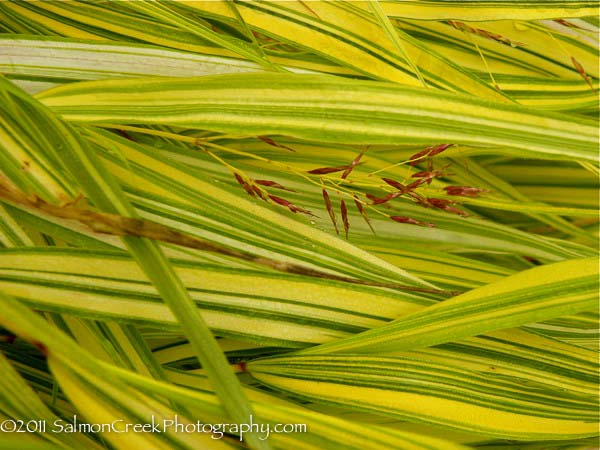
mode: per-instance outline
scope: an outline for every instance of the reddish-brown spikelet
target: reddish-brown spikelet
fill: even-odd
[[[442,209],[446,210],[445,211],[456,214],[463,217],[468,217],[469,215],[469,214],[457,208],[456,208],[448,206]]]
[[[425,178],[430,176],[432,172],[428,171],[422,171],[420,172],[415,173],[410,177],[413,178]]]
[[[403,216],[389,216],[390,218],[391,219],[397,222],[401,223],[410,224],[429,227],[435,227],[435,225],[431,223],[420,221],[409,217]]]
[[[344,200],[342,198],[340,201],[340,210],[345,233],[346,240],[348,237],[348,233],[350,225],[349,224],[348,213],[346,205]]]
[[[428,171],[421,171],[423,172],[419,172],[412,175],[411,178],[421,178],[421,180],[418,180],[417,184],[415,186],[415,182],[411,183],[409,186],[413,187],[413,189],[423,183],[431,184],[432,180],[436,176],[434,172]]]
[[[243,185],[242,185],[244,189],[250,196],[255,197],[255,193],[252,187],[249,183],[246,182],[245,181]]]
[[[414,166],[417,164],[420,159],[428,155],[430,150],[429,147],[416,153],[412,155],[409,159],[409,165]]]
[[[255,190],[255,186],[253,186],[246,181],[239,173],[235,172],[234,171],[234,175],[237,181],[244,189],[250,196],[255,197],[256,195]],[[259,194],[259,198],[263,198],[263,196]]]
[[[291,202],[288,201],[284,199],[273,195],[269,195],[269,198],[274,202],[278,204],[286,207],[290,207],[292,205]]]
[[[521,42],[514,41],[504,36],[485,30],[481,29],[477,29],[475,33],[485,38],[491,39],[504,44],[509,45],[512,47],[523,47],[527,45]]]
[[[417,164],[419,160],[426,156],[431,157],[436,155],[442,152],[455,144],[441,144],[439,145],[430,146],[416,153],[409,158],[409,165],[413,166]]]
[[[301,213],[313,216],[313,214],[309,211],[305,209],[292,204],[291,202],[282,198],[270,194],[269,193],[268,198],[279,205],[287,207],[288,209],[294,213]]]
[[[335,215],[328,192],[324,189],[322,189],[322,194],[325,204],[327,210],[336,232],[336,234],[339,234],[339,232],[336,220]]]
[[[373,202],[377,200],[378,198],[372,194],[368,193],[365,194],[367,198]]]
[[[585,80],[589,87],[593,90],[593,86],[591,81],[589,77],[585,71],[582,65],[572,56],[571,59],[572,62],[577,71],[584,80]]]
[[[265,200],[265,198],[263,192],[258,186],[254,185],[251,186],[254,193],[260,198],[264,200]]]
[[[399,191],[403,193],[407,193],[407,186],[406,186],[399,182],[392,179],[386,178],[382,178],[382,182],[383,181],[387,184],[395,188]]]
[[[472,197],[476,197],[480,194],[489,191],[484,189],[474,187],[462,186],[448,186],[444,188],[444,189],[448,195],[459,196]]]
[[[345,170],[342,175],[341,177],[342,179],[346,179],[347,177],[358,164],[364,153],[360,153],[350,164]]]
[[[346,170],[348,166],[340,166],[336,167],[326,167],[314,169],[307,172],[307,173],[315,175],[321,175],[338,172]]]
[[[285,149],[292,152],[295,152],[295,150],[287,146],[278,143],[272,139],[265,136],[257,136],[258,138],[259,139],[269,145],[276,147]]]
[[[448,164],[437,170],[428,170],[419,172],[412,175],[411,178],[421,178],[422,180],[411,189],[413,189],[420,184],[425,183],[430,184],[433,178],[445,176],[447,174],[443,171],[450,165]],[[415,183],[411,183],[408,187],[412,187]]]
[[[382,204],[387,202],[402,195],[402,193],[400,192],[395,192],[393,193],[387,194],[385,197],[379,198],[373,195],[368,193],[366,194],[367,198],[371,200],[373,205]]]
[[[371,230],[374,235],[376,233],[375,232],[371,224],[367,214],[363,206],[360,202],[357,196],[354,196],[354,202],[359,212]]]
[[[447,199],[431,198],[427,198],[426,201],[429,205],[429,206],[459,215],[465,217],[469,215],[467,213],[449,205],[456,203]]]
[[[291,205],[289,208],[292,212],[296,213],[300,213],[311,216],[316,217],[312,212],[301,207],[299,207],[295,205]]]
[[[443,144],[433,147],[429,153],[429,156],[432,157],[440,153],[453,146],[455,144]]]
[[[268,180],[253,180],[256,184],[268,187],[272,187],[278,189],[284,190],[292,192],[296,192],[294,190],[287,188],[276,182]]]
[[[427,202],[431,205],[438,208],[442,208],[446,206],[455,203],[452,201],[447,199],[433,198],[426,198]]]
[[[465,31],[476,34],[477,30],[463,22],[451,20],[450,20],[446,22],[455,28],[462,31]]]
[[[234,173],[234,175],[237,181],[240,185],[244,186],[245,182],[241,176],[237,173]]]
[[[419,186],[427,181],[426,179],[419,179],[407,185],[407,188],[408,192],[412,192],[414,190]]]

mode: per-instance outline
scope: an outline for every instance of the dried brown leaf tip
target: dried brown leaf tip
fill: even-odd
[[[431,223],[420,221],[409,217],[403,216],[389,216],[389,218],[397,222],[407,224],[411,224],[420,226],[431,227],[435,227],[435,225]]]
[[[271,146],[284,149],[293,152],[295,152],[295,150],[289,147],[279,143],[268,137],[264,136],[257,136],[258,139],[262,141]]]
[[[409,164],[414,167],[421,159],[432,157],[440,153],[453,146],[455,144],[440,144],[438,145],[430,146],[416,153],[409,158]]]
[[[574,57],[570,57],[573,64],[577,71],[580,75],[585,81],[592,90],[594,89],[590,78],[585,71],[583,67],[579,61],[577,61]]]
[[[474,187],[462,186],[448,186],[444,188],[444,189],[448,195],[457,196],[472,197],[476,197],[483,193],[490,191],[483,189]]]
[[[346,239],[348,239],[348,233],[350,225],[349,224],[348,213],[346,205],[344,200],[342,198],[340,201],[340,210],[342,218],[345,234]]]
[[[327,210],[330,218],[337,234],[339,234],[339,232],[336,220],[334,211],[332,205],[331,200],[328,193],[325,189],[322,189],[322,194],[325,204]]]

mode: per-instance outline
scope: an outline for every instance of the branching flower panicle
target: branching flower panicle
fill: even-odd
[[[316,168],[303,172],[311,176],[318,176],[321,189],[324,205],[336,233],[340,234],[339,222],[333,204],[330,192],[335,192],[340,198],[339,212],[344,233],[347,239],[350,227],[349,211],[345,197],[352,199],[359,213],[373,233],[374,229],[365,209],[370,208],[398,223],[430,227],[435,227],[433,223],[421,221],[407,216],[387,214],[377,209],[380,204],[388,208],[392,200],[403,197],[424,208],[436,209],[463,217],[468,217],[468,213],[454,206],[457,202],[449,199],[430,197],[419,192],[421,188],[431,186],[433,180],[451,175],[447,170],[450,164],[446,164],[436,169],[433,161],[434,157],[456,144],[449,143],[431,145],[412,155],[407,162],[413,167],[420,163],[427,168],[412,174],[408,180],[415,179],[409,183],[386,177],[379,178],[381,182],[395,190],[380,197],[371,193],[359,193],[354,186],[355,180],[349,180],[354,168],[363,163],[364,152],[359,153],[349,164]],[[270,188],[294,192],[274,180],[252,179],[233,167],[227,166],[232,170],[237,181],[250,196],[285,207],[293,212],[315,216],[311,212],[281,197],[269,193],[266,188]],[[443,189],[448,196],[476,197],[488,191],[480,188],[467,186],[448,186]],[[270,138],[258,136],[261,141],[277,147],[281,146]],[[363,194],[367,201],[360,200]],[[339,180],[344,180],[343,186]],[[332,188],[327,188],[328,183]]]

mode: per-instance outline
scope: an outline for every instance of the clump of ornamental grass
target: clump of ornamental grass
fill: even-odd
[[[598,130],[598,4],[591,1],[212,1],[0,2],[0,449],[131,449],[482,450],[488,449],[579,450],[598,447],[598,249],[600,244]]]

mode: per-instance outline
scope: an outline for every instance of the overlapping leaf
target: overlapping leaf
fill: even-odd
[[[362,144],[430,143],[435,141],[523,148],[541,153],[569,155],[574,158],[593,161],[597,159],[596,151],[597,127],[593,121],[482,101],[467,97],[381,83],[337,79],[322,76],[275,74],[245,74],[171,80],[150,79],[98,81],[60,87],[38,95],[41,101],[68,120],[85,123],[123,123],[160,124],[207,129],[231,133],[260,135],[279,134],[320,141]]]

